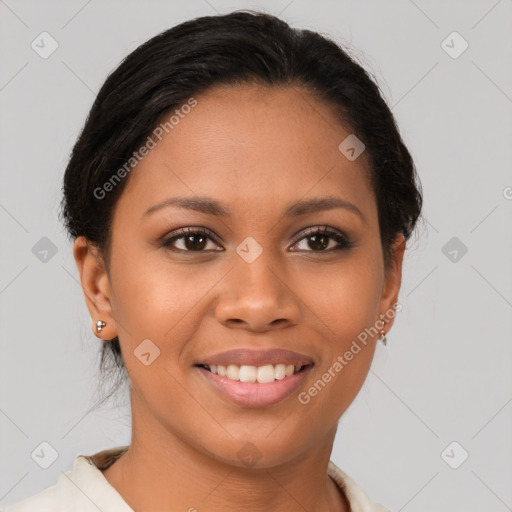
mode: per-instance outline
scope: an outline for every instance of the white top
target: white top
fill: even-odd
[[[108,481],[100,470],[109,466],[127,450],[129,446],[122,446],[105,450],[92,455],[77,454],[72,470],[62,474],[56,484],[22,500],[1,509],[0,512],[99,512],[134,512],[112,485]],[[391,512],[383,506],[373,502],[369,498],[363,491],[349,476],[330,461],[328,468],[328,473],[341,489],[346,496],[349,503],[351,512]]]

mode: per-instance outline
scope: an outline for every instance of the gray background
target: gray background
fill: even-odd
[[[69,242],[57,218],[61,181],[67,158],[95,96],[106,77],[126,54],[157,33],[192,17],[255,7],[280,16],[294,26],[315,29],[351,46],[363,65],[374,73],[392,109],[417,166],[424,189],[426,220],[406,253],[400,300],[404,307],[388,337],[387,349],[379,343],[371,371],[362,390],[341,421],[331,459],[360,484],[370,497],[396,511],[512,511],[511,263],[512,159],[512,0],[448,2],[408,1],[276,1],[272,2],[220,1],[0,1],[0,77],[1,241],[0,315],[2,321],[0,375],[1,480],[0,503],[4,507],[54,484],[63,471],[69,470],[76,455],[130,442],[130,414],[127,401],[85,414],[95,398],[99,342],[92,332]],[[49,32],[60,46],[45,60],[30,47],[43,30]],[[44,470],[30,456],[45,440],[57,450],[58,460]],[[453,59],[441,44],[455,30],[470,44],[465,52]],[[34,253],[45,236],[55,245],[56,254],[42,261]],[[462,41],[453,37],[445,42],[457,53]],[[470,457],[456,470],[449,466],[459,464],[465,449]],[[458,445],[443,452],[455,440]]]

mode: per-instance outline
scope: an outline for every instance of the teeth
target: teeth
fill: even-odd
[[[266,365],[257,368],[257,372],[256,379],[259,383],[266,383],[273,382],[275,379],[275,369],[273,365]]]
[[[231,364],[227,366],[226,371],[226,376],[230,379],[235,380],[239,380],[240,377],[241,379],[240,371],[240,367]]]
[[[258,366],[244,365],[239,366],[231,364],[227,366],[219,365],[213,365],[208,367],[212,373],[218,374],[220,376],[224,376],[232,380],[255,383],[269,383],[275,380],[281,380],[292,375],[300,370],[301,366],[287,365],[283,364]]]
[[[286,375],[285,373],[286,369],[286,365],[282,364],[279,364],[275,365],[275,378],[279,380],[283,379]]]
[[[257,367],[255,366],[250,366],[242,365],[239,369],[239,379],[235,379],[235,380],[239,380],[242,382],[256,382],[257,378]]]

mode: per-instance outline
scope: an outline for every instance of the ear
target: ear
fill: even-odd
[[[95,246],[84,237],[80,236],[74,241],[73,254],[80,276],[81,285],[85,296],[86,304],[92,319],[92,329],[94,334],[99,338],[107,340],[114,339],[117,335],[117,330],[113,315],[113,311],[111,301],[111,293],[108,276],[104,262],[96,246]],[[99,319],[106,323],[100,333],[97,333],[96,323]]]
[[[400,289],[402,276],[402,265],[406,244],[405,236],[401,233],[397,233],[391,248],[392,258],[389,269],[386,272],[379,309],[379,320],[385,323],[378,322],[378,330],[384,330],[387,334],[392,327],[396,315],[396,311],[400,311],[400,306],[396,306]]]

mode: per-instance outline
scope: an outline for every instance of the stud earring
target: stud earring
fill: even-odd
[[[381,338],[380,336],[379,341],[382,341],[383,345],[386,346],[387,346],[387,343],[386,334],[384,330],[381,330],[380,335],[381,333]]]
[[[99,319],[96,323],[96,329],[97,333],[100,333],[103,328],[104,326],[105,328],[106,323],[100,320]]]

